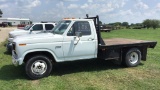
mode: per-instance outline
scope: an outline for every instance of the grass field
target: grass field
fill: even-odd
[[[147,61],[142,61],[140,65],[137,67],[130,68],[126,68],[121,66],[114,65],[112,62],[108,61],[95,60],[81,61],[72,62],[58,63],[54,65],[53,70],[50,76],[39,80],[29,80],[26,76],[24,70],[24,65],[16,67],[12,65],[11,60],[11,55],[7,53],[4,46],[5,42],[0,44],[0,90],[156,90],[160,89],[160,46],[158,42],[157,46],[153,49],[148,49]],[[155,41],[160,42],[160,29],[154,30],[133,30],[129,29],[131,30],[119,30],[111,31],[110,33],[106,32],[103,32],[102,35],[103,38],[112,38],[116,37],[136,39],[151,40]]]

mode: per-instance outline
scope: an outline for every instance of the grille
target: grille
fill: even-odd
[[[15,42],[13,42],[12,45],[12,49],[15,50],[16,46]]]

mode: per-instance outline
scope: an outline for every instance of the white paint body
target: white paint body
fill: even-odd
[[[46,29],[45,29],[45,24],[52,24],[55,27],[55,23],[34,23],[28,30],[24,30],[24,29],[16,29],[10,32],[9,32],[9,38],[8,38],[8,42],[12,42],[14,37],[16,37],[16,36],[24,35],[24,34],[31,34],[32,33],[32,34],[35,34],[42,31],[46,31]],[[36,30],[36,31],[33,31],[31,32],[32,29],[33,29],[34,26],[38,24],[42,24],[43,27],[43,30]],[[50,29],[49,31],[51,31]],[[31,33],[30,32],[31,32]]]
[[[17,37],[13,39],[13,41],[15,44],[15,50],[12,51],[13,63],[13,64],[17,65],[21,65],[26,55],[29,53],[40,51],[45,51],[50,53],[54,57],[56,62],[72,61],[84,59],[88,59],[97,58],[97,54],[98,44],[96,31],[93,20],[91,19],[70,19],[71,23],[70,24],[64,32],[63,34],[45,33],[34,34],[18,36]],[[67,36],[67,32],[69,31],[71,27],[76,21],[88,21],[91,29],[91,34],[86,36],[79,37],[75,36]],[[25,44],[24,46],[20,46],[20,44]]]

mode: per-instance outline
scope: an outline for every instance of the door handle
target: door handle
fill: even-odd
[[[88,41],[93,41],[94,39],[93,38],[89,38]]]

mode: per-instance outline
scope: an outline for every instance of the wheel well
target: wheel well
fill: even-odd
[[[44,55],[48,57],[53,63],[56,62],[54,56],[50,53],[46,51],[39,51],[35,52],[31,52],[27,54],[24,58],[24,64],[25,62],[26,64],[27,60],[36,55]]]
[[[128,47],[121,49],[123,50],[123,54],[129,52],[127,51],[133,48],[136,48],[140,50],[141,51],[142,51],[142,47]]]
[[[142,61],[146,56],[143,55],[143,53],[145,53],[144,49],[146,48],[142,46],[138,47],[130,47],[122,48],[123,53],[122,51],[122,58],[130,49],[135,48],[139,49],[141,53],[142,59],[141,57]]]

